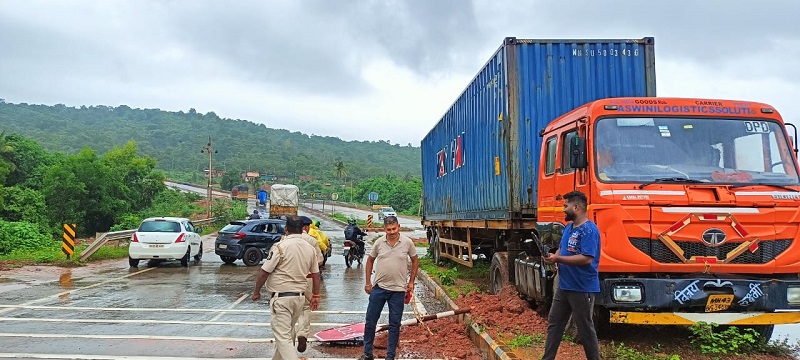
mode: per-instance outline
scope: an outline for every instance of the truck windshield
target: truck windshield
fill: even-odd
[[[598,179],[605,182],[647,182],[664,179],[690,179],[699,183],[734,184],[761,184],[798,185],[798,176],[783,127],[778,122],[767,120],[751,120],[716,118],[606,118],[598,121],[595,126],[594,143],[595,168]]]

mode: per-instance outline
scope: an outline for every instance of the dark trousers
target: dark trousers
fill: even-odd
[[[394,359],[397,346],[399,340],[400,326],[404,304],[405,292],[390,291],[381,288],[376,285],[371,290],[366,316],[366,322],[364,334],[364,354],[369,355],[373,355],[373,344],[378,320],[383,309],[386,303],[388,303],[389,311],[389,329],[386,359]]]
[[[593,314],[594,300],[594,294],[590,293],[561,290],[560,288],[556,290],[548,319],[548,331],[545,346],[545,350],[542,360],[552,360],[556,359],[557,352],[566,327],[571,316],[577,328],[579,336],[585,352],[587,359],[594,360],[600,360],[598,341],[592,318]]]

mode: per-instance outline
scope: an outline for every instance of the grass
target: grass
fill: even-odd
[[[113,259],[128,258],[128,248],[126,244],[122,245],[108,244],[101,247],[85,261],[82,262],[78,260],[81,254],[88,244],[82,244],[75,247],[73,255],[68,260],[60,248],[61,244],[59,241],[57,246],[49,247],[33,251],[14,251],[5,255],[0,255],[0,262],[5,262],[6,268],[37,264],[45,264],[66,267],[82,266],[89,262]],[[219,227],[212,225],[204,225],[202,235],[209,234],[219,230]],[[0,264],[0,268],[4,267]]]
[[[489,265],[482,261],[476,262],[474,267],[470,268],[462,265],[450,262],[446,262],[441,266],[435,265],[429,257],[425,256],[420,258],[420,268],[430,275],[440,285],[450,298],[455,299],[462,295],[466,296],[474,292],[486,292],[488,289],[489,269]]]
[[[427,243],[420,242],[416,242],[414,243],[415,247],[427,248],[430,245]]]

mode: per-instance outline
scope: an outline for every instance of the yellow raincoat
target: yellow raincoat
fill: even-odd
[[[327,236],[316,225],[312,223],[309,227],[308,234],[312,236],[317,239],[320,249],[324,253],[326,252],[329,245],[329,240]]]

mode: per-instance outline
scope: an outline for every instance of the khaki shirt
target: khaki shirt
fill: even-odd
[[[271,274],[269,275],[266,286],[269,292],[305,292],[307,285],[306,279],[308,274],[318,273],[319,269],[314,252],[318,252],[318,250],[312,247],[304,237],[300,234],[292,234],[284,237],[280,242],[273,245],[261,269]]]
[[[411,239],[401,234],[396,244],[392,247],[387,241],[385,236],[378,239],[373,245],[370,256],[375,258],[375,267],[374,265],[375,277],[373,283],[383,289],[391,291],[406,291],[409,277],[409,271],[408,260],[417,256],[416,249]]]
[[[316,252],[316,263],[321,264],[324,260],[321,249],[320,250],[319,244],[316,238],[312,236],[307,233],[303,233],[303,238],[311,245],[315,248]]]

